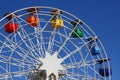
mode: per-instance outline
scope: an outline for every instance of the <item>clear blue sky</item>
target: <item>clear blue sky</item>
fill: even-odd
[[[120,34],[120,0],[0,0],[0,18],[2,18],[5,13],[15,11],[13,10],[17,10],[21,8],[32,6],[47,6],[59,8],[66,11],[71,13],[75,15],[81,19],[88,24],[101,39],[109,57],[111,58],[111,64],[113,71],[113,75],[112,80],[119,80],[120,72],[120,53]]]

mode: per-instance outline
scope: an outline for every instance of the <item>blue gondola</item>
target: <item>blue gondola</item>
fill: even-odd
[[[91,54],[95,56],[96,55],[100,54],[101,50],[102,49],[98,46],[93,46],[91,49]]]
[[[112,75],[112,69],[110,68],[106,68],[104,69],[99,69],[99,74],[104,77],[108,77],[108,76]]]

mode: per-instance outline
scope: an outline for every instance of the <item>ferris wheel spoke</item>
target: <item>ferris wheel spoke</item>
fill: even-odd
[[[7,43],[3,43],[3,45],[4,45],[9,48],[9,49],[14,50],[11,46],[6,44]],[[17,53],[21,56],[23,57],[23,55],[21,54],[18,53],[20,52],[14,51]],[[1,42],[1,41],[0,40],[0,42]]]
[[[15,62],[4,61],[0,60],[0,63],[4,64],[3,63],[6,65],[8,65],[16,67],[24,68],[26,65],[26,67],[30,67],[30,66],[26,64],[22,65],[21,64],[16,62],[14,63]],[[7,68],[8,68],[8,67],[7,66]]]
[[[83,29],[85,33],[89,35],[89,37],[94,37],[81,25],[80,25],[82,29]]]
[[[39,24],[39,28],[37,28],[38,30],[37,29],[38,34],[36,34],[38,38],[39,36],[40,40],[40,42],[38,39],[38,43],[39,45],[38,46],[40,51],[41,49],[41,54],[40,52],[41,56],[41,57],[45,57],[45,54],[44,54],[46,50],[45,46],[44,42],[45,43],[43,35],[42,31],[43,32],[45,28],[45,27],[42,28],[41,24]],[[38,17],[38,12],[37,15]],[[47,25],[46,24],[46,26],[47,26]],[[42,45],[42,43],[43,43],[43,44]]]
[[[19,24],[20,25],[21,25],[21,29],[23,30],[24,37],[25,35],[27,37],[29,42],[31,46],[27,45],[33,49],[31,50],[35,50],[34,55],[38,56],[38,57],[40,56],[36,53],[39,53],[36,47],[33,48],[34,44],[32,40],[30,38],[26,31],[22,26],[19,22],[17,18],[16,19]],[[21,20],[26,23],[26,21],[21,18],[18,18]],[[20,33],[18,34],[22,36]]]
[[[88,61],[88,63],[83,64],[83,66],[80,66],[85,68],[85,67],[87,67],[92,70],[93,72],[96,73],[95,77],[94,78],[98,77],[96,75],[99,75],[101,78],[104,78],[99,74],[98,71],[94,68],[97,63],[97,62],[95,62],[94,60],[92,60],[92,63]],[[91,66],[94,66],[94,67]],[[85,72],[86,75],[86,72]],[[88,72],[87,75],[88,75]],[[97,61],[97,60],[96,60]],[[73,67],[74,68],[74,67]]]
[[[32,51],[30,52],[32,56],[36,57],[35,56],[35,55],[33,51],[34,49],[28,44],[27,43],[23,38],[21,34],[18,32],[18,36],[19,35],[21,39],[24,43],[25,44],[27,49]]]
[[[58,47],[59,49],[61,42],[59,42],[55,40],[53,41],[55,42],[53,46]],[[66,54],[70,53],[69,49],[68,49],[65,45],[63,49],[62,49]],[[61,58],[61,56],[59,54],[58,56]],[[47,42],[46,44],[48,44]],[[46,39],[47,39],[47,38],[46,37]],[[49,39],[49,38],[48,37],[48,39]]]
[[[80,40],[84,41],[82,43],[85,41],[82,39],[86,39],[92,37],[91,34],[88,38],[88,36],[84,34],[84,38],[83,36],[82,38],[80,37],[79,36]],[[73,30],[76,26],[77,27],[76,25],[72,30],[72,28],[68,28],[70,27],[64,25],[65,28],[73,32]],[[69,23],[67,24],[73,25],[68,21],[64,20],[64,22]],[[70,39],[77,39],[79,38],[74,38],[70,37]],[[79,24],[81,27],[81,28],[83,27]],[[87,33],[89,32],[87,31],[86,31]],[[84,30],[84,29],[83,28],[83,30]],[[76,33],[76,35],[77,35],[77,34]]]
[[[79,48],[83,45],[85,44],[82,44],[80,47],[75,44],[75,43],[70,40],[70,41],[73,45],[74,46],[75,46],[77,50]],[[84,57],[80,51],[78,51],[80,54],[82,60],[84,60]],[[72,53],[70,51],[70,53],[68,55]],[[83,43],[85,42],[81,42]],[[66,56],[66,58],[67,58],[67,57]]]
[[[38,35],[40,38],[40,42],[39,49],[40,47],[42,57],[45,57],[45,53],[44,55],[46,49],[45,48],[44,42],[45,44],[44,40],[43,35],[40,29],[39,31],[39,35]],[[41,25],[40,26],[41,28]],[[43,43],[43,44],[42,45],[42,43]]]
[[[41,48],[44,49],[41,47],[41,44],[39,39],[39,35],[42,35],[42,33],[40,32],[40,29],[41,29],[41,25],[40,25],[40,22],[39,22],[38,26],[40,27],[40,29],[35,27],[34,30],[35,31],[36,41],[37,41],[37,47],[38,47],[38,51],[39,53],[38,53],[41,57],[46,56],[43,54],[44,52],[40,50]],[[36,8],[35,8],[35,13],[38,19],[39,18],[39,14]],[[39,20],[40,21],[40,20]],[[42,39],[41,40],[42,40]]]
[[[55,47],[61,47],[57,44],[54,44]],[[67,53],[67,51],[65,49],[67,49],[66,46],[64,50],[63,48],[63,51]],[[48,45],[50,43],[43,43]],[[50,51],[52,51],[51,49]],[[59,56],[59,55],[58,54],[58,56]]]
[[[52,32],[51,31],[51,35],[48,43],[48,50],[50,53],[50,49],[51,51],[54,43],[55,36],[56,28],[54,28]]]
[[[69,40],[76,48],[77,50],[78,46],[75,45],[77,44],[75,44],[70,40]],[[83,55],[82,55],[80,51],[80,54],[82,58],[82,60],[85,60]],[[83,41],[81,45],[86,43],[84,41],[81,37],[82,42]],[[86,59],[88,55],[87,53],[86,57]],[[86,38],[88,37],[86,36],[85,34]],[[69,23],[68,21],[67,23]],[[67,26],[66,27],[67,29]],[[69,55],[69,54],[68,53],[68,55]],[[93,58],[93,57],[92,56],[92,58]]]
[[[74,68],[78,67],[81,68],[79,67],[89,66],[87,65],[91,66],[97,64],[97,58],[95,61],[93,60],[82,62],[71,63],[65,64],[61,64],[67,68]]]
[[[75,30],[76,26],[75,26],[66,38],[59,49],[58,50],[58,54],[60,52],[63,47],[64,45],[65,47],[65,45],[69,39],[74,30]],[[78,23],[77,22],[77,24],[78,24]]]
[[[64,27],[64,35],[67,36],[68,36],[67,31]],[[64,26],[65,26],[65,25],[64,24]]]
[[[37,60],[35,56],[32,54],[31,50],[27,51],[26,50],[26,54],[24,54],[24,57],[23,55],[22,60],[27,60],[29,62],[33,61],[31,62],[35,63],[33,62]]]
[[[71,56],[72,55],[79,51],[85,46],[91,42],[89,41],[87,42],[79,47],[80,48],[77,48],[70,53],[64,57],[64,60]],[[92,39],[91,41],[95,39],[96,38]]]
[[[11,44],[11,41],[8,41],[10,40],[6,37],[4,36],[6,35],[4,35],[1,33],[0,32],[1,36],[5,37],[3,38],[7,38],[4,42],[0,40],[0,44],[4,44],[0,47],[0,52],[3,53],[1,52],[2,50],[5,46],[5,45],[11,47],[12,49],[12,46],[14,50],[13,44]],[[8,42],[10,44],[7,44],[7,40]]]
[[[43,27],[41,31],[43,32],[44,30],[54,17],[55,15],[55,14],[50,17],[50,18]]]
[[[16,43],[17,43],[16,33],[13,33],[13,38],[10,39],[14,39],[12,41]],[[13,19],[12,18],[13,24],[15,24],[15,20]]]
[[[18,58],[13,58],[13,57],[9,58],[9,56],[5,56],[5,55],[0,55],[0,61],[1,63],[12,64],[12,65],[20,66],[21,63],[25,63],[24,65],[29,66],[29,65],[33,65],[34,63],[25,60],[23,62],[21,59],[18,59]],[[11,61],[13,61],[11,62]],[[30,64],[28,65],[28,64]],[[10,59],[10,60],[9,60]],[[14,63],[13,63],[14,62]]]
[[[60,15],[67,21],[73,21],[75,19],[72,19],[62,14]],[[71,23],[70,25],[72,25]]]
[[[38,52],[39,56],[43,57],[42,54],[42,52],[40,52],[40,46],[41,48],[40,43],[40,41],[38,36],[39,32],[38,34],[39,30],[40,29],[34,28],[35,34],[37,45],[38,50],[39,54]]]
[[[31,50],[32,49],[28,50],[24,56],[21,61],[26,61],[34,63],[34,62],[38,62],[38,59],[32,54]]]
[[[1,54],[6,53],[12,52],[12,50],[6,50],[8,51],[4,51],[0,52]],[[3,45],[3,47],[4,47],[4,46]]]
[[[84,71],[85,67],[87,68],[88,67],[92,68],[92,70],[95,74],[97,72],[97,73],[97,74],[101,75],[99,74],[97,70],[96,72],[96,69],[94,67],[94,71],[92,67],[92,66],[96,67],[94,66],[96,65],[98,60],[96,58],[96,62],[93,60],[85,62],[81,62],[68,64],[63,65],[65,64],[62,65],[66,67],[66,69],[77,69],[75,68],[81,69],[79,70],[85,73],[84,75],[88,75],[88,73],[86,73],[85,69]],[[96,76],[93,77],[96,78]],[[83,68],[84,68],[84,69],[83,70]]]
[[[90,77],[86,79],[91,79],[89,80],[94,79],[90,76],[88,76],[74,72],[69,72],[68,70],[67,76],[71,79],[75,79],[76,80],[80,79],[80,80],[86,77]]]
[[[0,73],[0,80],[6,79],[8,77],[6,75],[2,75],[5,73]],[[4,68],[1,66],[0,65],[0,69],[2,69],[8,74],[10,78],[12,78],[10,73],[8,73],[8,71]]]
[[[61,44],[63,41],[62,36],[59,36],[60,42]],[[58,30],[59,35],[60,33],[60,31]]]
[[[56,28],[54,28],[52,32],[48,43],[49,43],[48,46],[48,50],[49,52],[52,48],[53,44],[52,44],[54,41],[55,34]],[[43,27],[41,31],[43,32],[44,30],[54,17],[56,15],[54,14],[55,15],[51,16],[49,20],[48,19],[48,23],[47,21],[46,23]],[[56,11],[56,13],[57,13],[57,12]]]
[[[1,32],[1,37],[2,35],[5,39],[5,41],[3,43],[0,39],[0,43],[5,45],[11,49],[11,50],[15,50],[16,48],[17,47],[21,49],[21,48],[18,44],[14,42],[3,34]],[[22,49],[22,51],[26,51],[27,50]],[[6,43],[9,42],[9,44]],[[2,49],[1,47],[1,49],[0,52]],[[24,53],[25,52],[23,52],[23,53]]]
[[[39,57],[39,55],[37,53],[40,53],[37,51],[37,48],[35,47],[33,48],[34,44],[31,39],[29,38],[29,35],[28,36],[25,30],[22,26],[21,29],[23,29],[22,31],[23,31],[24,36],[27,36],[32,48],[34,49],[31,49],[31,50],[36,50],[37,51],[37,53],[36,52],[32,52],[35,53],[34,55],[31,55],[35,57],[34,55],[36,55],[36,57]],[[23,22],[25,22],[26,23],[26,21],[24,21],[22,18],[18,18],[20,19],[23,20]],[[18,31],[19,35],[21,35]],[[28,46],[30,46],[28,45]],[[17,19],[17,18],[16,18]],[[22,37],[22,36],[21,36]],[[22,38],[21,39],[22,39]],[[25,42],[24,42],[25,43]],[[25,44],[26,45],[26,44]]]
[[[24,55],[17,51],[12,47],[11,46],[6,44],[7,43],[3,43],[3,45],[4,45],[10,49],[11,50],[13,50],[11,51],[17,53],[20,57],[24,58]],[[24,48],[19,47],[21,46],[15,45],[18,46],[19,49],[24,53],[28,52],[23,49]],[[11,57],[8,58],[11,59]],[[0,42],[2,43],[1,40]],[[27,61],[29,61],[28,59]],[[9,39],[9,41],[10,41],[10,40]]]
[[[99,77],[104,78],[104,77],[99,74],[99,72],[90,66],[88,66],[91,70],[99,76]]]
[[[29,73],[29,71],[15,71],[17,72],[6,73],[0,74],[0,79],[11,78],[12,75],[12,78],[21,77],[26,75],[27,77]]]
[[[69,73],[66,75],[73,76],[80,76],[78,77],[86,76],[78,73],[68,71],[67,73]]]
[[[65,46],[62,49],[66,54],[69,54],[71,52],[68,47]],[[59,42],[59,48],[61,45],[62,42],[64,41],[62,39],[63,36],[60,33],[59,40],[61,41]],[[69,40],[71,42],[71,40]],[[64,36],[65,37],[65,36]]]
[[[75,72],[72,72],[68,71],[67,75],[69,76],[73,76],[75,77],[73,78],[78,77],[76,80],[78,80],[78,78],[81,79],[86,79],[89,80],[87,79],[92,80],[96,79],[94,80],[99,79],[90,75],[86,75],[88,76]]]
[[[81,25],[79,24],[78,24],[85,32],[86,33],[90,36],[88,37],[94,37],[84,28],[85,27]],[[72,21],[74,20],[69,18],[69,17],[62,15],[61,16],[71,21]],[[66,19],[65,21],[68,23],[69,23]],[[80,21],[83,23],[83,21],[81,19]],[[89,27],[87,24],[87,28]],[[86,24],[84,24],[85,25],[86,27]],[[91,30],[90,27],[89,29]],[[95,34],[95,36],[96,36],[96,35]]]

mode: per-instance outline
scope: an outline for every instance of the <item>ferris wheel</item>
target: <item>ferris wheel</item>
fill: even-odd
[[[0,21],[0,80],[111,80],[112,69],[111,68],[110,64],[110,60],[107,55],[105,50],[100,40],[90,27],[80,19],[73,15],[67,12],[60,9],[50,7],[42,6],[37,6],[33,7],[29,7],[18,10],[11,13],[9,13],[5,14],[3,18]]]

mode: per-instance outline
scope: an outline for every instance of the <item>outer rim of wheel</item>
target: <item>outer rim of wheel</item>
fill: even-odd
[[[56,8],[43,6],[34,6],[34,7],[29,7],[20,9],[13,12],[11,14],[17,13],[17,12],[28,9],[28,8],[32,8],[36,7],[41,8],[45,8],[54,9],[58,9]],[[77,17],[65,11],[61,10],[62,11],[65,13],[70,15],[71,16],[72,16],[77,19],[83,22],[84,25],[89,29],[90,29],[90,30],[94,35],[94,36],[98,37],[97,36],[91,28],[85,23]],[[102,43],[100,42],[102,41],[98,40],[101,46],[104,51],[106,57],[107,59],[107,55]],[[0,20],[1,23],[7,16],[10,16],[8,15],[6,16],[1,19]],[[108,62],[109,67],[110,65],[110,63]],[[111,80],[111,78],[108,79]],[[59,8],[59,10],[60,10],[60,9]],[[1,29],[1,28],[0,27],[0,29]]]

